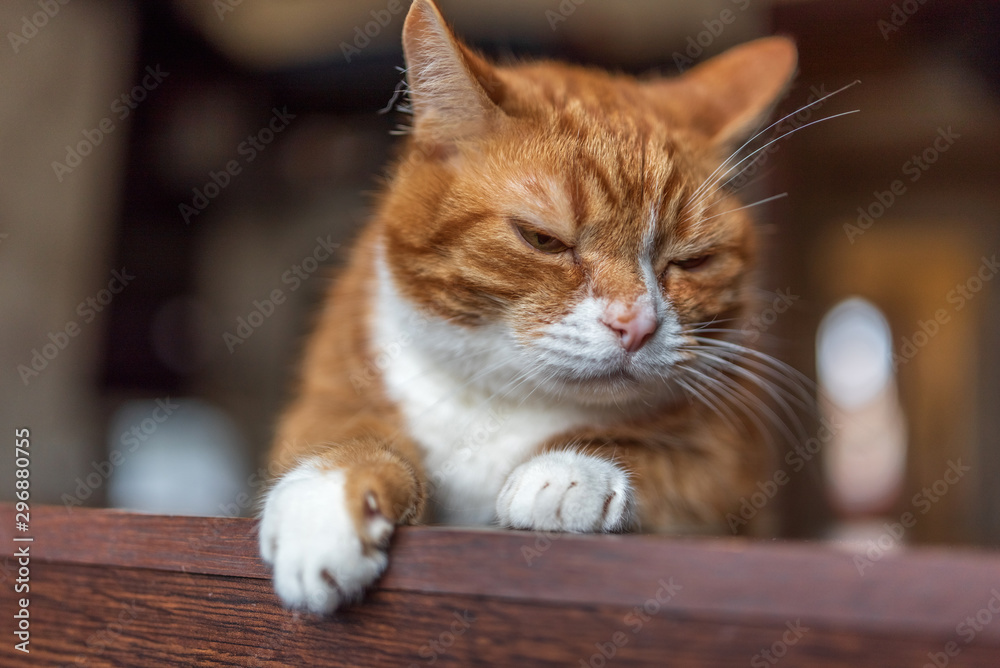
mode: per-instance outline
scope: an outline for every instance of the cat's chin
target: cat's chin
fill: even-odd
[[[641,378],[627,371],[613,371],[602,374],[582,376],[568,375],[550,377],[544,384],[542,391],[561,400],[573,400],[582,405],[624,408],[633,404],[644,410],[654,407],[660,409],[676,404],[684,398],[682,390],[667,378],[651,380],[647,378]]]

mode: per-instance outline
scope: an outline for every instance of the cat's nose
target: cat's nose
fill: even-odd
[[[609,304],[601,318],[603,323],[619,335],[623,346],[630,354],[638,351],[653,336],[659,324],[654,308],[647,296],[638,300],[627,306],[621,302],[613,302]]]

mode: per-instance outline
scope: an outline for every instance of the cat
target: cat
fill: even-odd
[[[287,606],[326,614],[360,597],[387,567],[387,544],[397,524],[428,522],[551,531],[592,532],[712,530],[753,488],[768,460],[767,449],[726,402],[742,392],[738,375],[719,383],[739,345],[721,324],[743,318],[752,310],[757,243],[752,220],[732,193],[723,188],[725,157],[764,120],[790,83],[796,64],[796,47],[785,37],[764,38],[732,49],[676,77],[645,79],[548,61],[495,65],[459,41],[431,0],[413,0],[402,34],[412,127],[372,217],[353,248],[348,265],[333,286],[306,350],[297,394],[279,423],[271,460],[280,473],[264,498],[259,534],[262,558],[272,567],[275,591]]]

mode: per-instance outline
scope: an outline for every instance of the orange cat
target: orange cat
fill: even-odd
[[[718,526],[761,476],[767,453],[727,405],[740,397],[742,378],[726,371],[738,330],[718,327],[748,314],[756,243],[751,220],[733,195],[718,187],[728,177],[722,162],[767,114],[795,69],[795,49],[787,39],[768,38],[738,47],[676,78],[645,80],[551,62],[494,66],[455,39],[431,0],[414,0],[402,32],[414,126],[374,216],[355,247],[350,264],[332,291],[306,354],[298,395],[281,421],[273,456],[283,472],[265,498],[260,534],[262,556],[273,568],[275,590],[288,606],[326,613],[361,594],[387,567],[387,543],[397,523],[434,522],[576,532],[671,531]]]

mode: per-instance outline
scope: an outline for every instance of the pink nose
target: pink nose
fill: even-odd
[[[623,347],[630,353],[638,351],[652,337],[658,326],[658,322],[655,311],[647,296],[639,299],[627,306],[618,300],[609,304],[600,320],[620,336]]]

